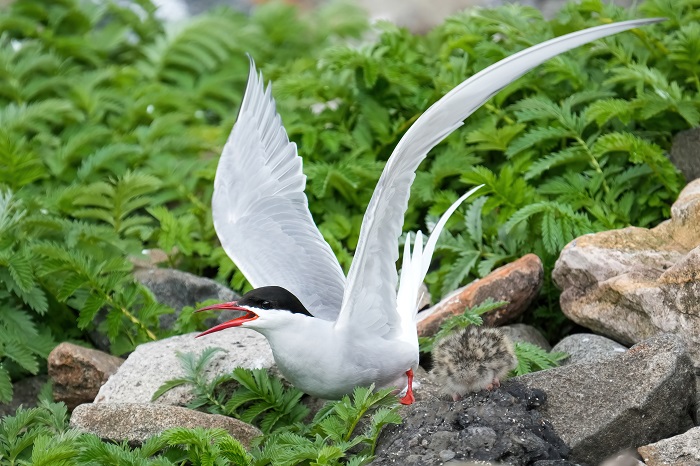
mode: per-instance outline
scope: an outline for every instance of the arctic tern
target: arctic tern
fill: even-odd
[[[432,148],[463,124],[464,120],[501,89],[544,61],[581,45],[626,30],[664,20],[657,18],[618,22],[571,33],[525,49],[486,68],[458,85],[422,114],[400,140],[384,168],[364,216],[355,255],[346,278],[334,254],[313,221],[304,192],[306,180],[294,142],[290,142],[275,107],[270,85],[266,88],[251,59],[249,79],[240,111],[224,149],[216,173],[212,206],[215,229],[225,251],[255,288],[237,301],[210,306],[201,310],[224,309],[240,310],[246,314],[212,328],[199,336],[238,326],[253,329],[267,338],[280,371],[291,383],[308,394],[327,399],[337,399],[352,392],[356,386],[396,387],[404,392],[401,402],[408,405],[414,401],[412,388],[413,370],[418,365],[419,349],[415,323],[420,286],[426,274],[438,237],[451,214],[477,187],[460,197],[442,216],[425,243],[419,231],[411,249],[409,237],[405,243],[400,281],[396,268],[399,252],[398,244],[411,186],[418,166]]]

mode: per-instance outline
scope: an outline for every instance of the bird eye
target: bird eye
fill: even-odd
[[[272,308],[272,304],[270,301],[266,300],[264,300],[261,304],[262,309],[268,310]]]

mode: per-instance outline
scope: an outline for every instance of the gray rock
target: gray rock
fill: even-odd
[[[145,440],[170,428],[179,427],[193,428],[197,427],[208,428],[222,428],[248,448],[252,439],[262,434],[257,428],[241,421],[230,417],[204,413],[181,407],[153,404],[125,403],[100,403],[98,404],[82,404],[73,411],[70,421],[70,426],[84,432],[95,434],[103,439],[118,442],[126,441],[133,446],[141,445]]]
[[[48,382],[48,377],[44,375],[38,375],[25,378],[13,383],[13,399],[8,403],[0,403],[0,417],[14,415],[17,409],[21,406],[25,408],[37,407],[38,396],[42,388]]]
[[[526,342],[538,346],[549,352],[552,348],[547,340],[538,329],[526,324],[518,323],[516,324],[506,325],[498,328],[514,342]]]
[[[402,425],[387,427],[380,437],[373,465],[406,464],[425,465],[440,464],[450,456],[454,461],[447,464],[463,464],[459,461],[470,460],[502,462],[511,465],[530,465],[539,460],[559,459],[562,466],[574,464],[563,460],[569,449],[535,408],[541,405],[545,398],[544,392],[527,389],[516,383],[510,383],[508,391],[501,389],[470,394],[458,402],[445,401],[435,397],[435,388],[428,384],[416,394],[416,403],[401,408]]]
[[[700,427],[695,427],[682,434],[648,445],[637,448],[647,466],[664,466],[668,465],[681,466],[696,466],[700,464]]]
[[[552,352],[564,352],[570,355],[566,360],[561,361],[561,365],[576,363],[594,363],[618,355],[627,351],[626,347],[608,338],[593,334],[575,334],[567,336],[563,339],[552,348]]]
[[[516,378],[506,384],[517,382],[533,390],[542,390],[547,393],[547,401],[541,409],[542,416],[552,423],[557,433],[572,448],[570,460],[596,464],[625,448],[634,448],[675,435],[692,426],[691,409],[695,397],[694,372],[688,353],[681,339],[675,335],[661,334],[637,345],[621,355],[590,364],[573,364]]]
[[[662,332],[678,334],[684,340],[695,363],[700,363],[700,179],[686,185],[672,208],[672,218],[652,229],[632,227],[586,235],[578,238],[565,247],[556,263],[552,276],[557,285],[562,291],[560,302],[565,315],[579,324],[628,346]]]
[[[674,137],[672,146],[670,152],[670,160],[688,180],[692,180],[700,178],[700,128],[694,128],[677,133]]]
[[[64,401],[70,411],[80,404],[92,402],[103,384],[115,373],[124,361],[120,358],[92,349],[66,342],[62,342],[48,355],[48,372],[53,382],[53,396],[55,401]]]
[[[187,334],[141,345],[131,354],[115,374],[103,385],[95,399],[95,403],[148,403],[154,393],[164,382],[181,377],[183,373],[177,354],[190,352],[198,354],[210,347],[220,347],[225,351],[217,353],[206,371],[206,376],[210,378],[230,372],[236,367],[255,368],[271,368],[274,362],[271,350],[267,341],[261,334],[249,329],[237,328],[232,330],[214,333],[195,340],[196,333]],[[194,398],[189,387],[181,386],[171,390],[158,399],[155,403],[184,406]]]
[[[189,306],[193,307],[208,300],[214,300],[222,302],[231,301],[241,298],[240,296],[226,287],[213,280],[174,269],[147,267],[137,267],[134,272],[134,278],[151,291],[158,302],[173,308],[173,313],[159,316],[159,322],[162,329],[170,329],[184,307]],[[110,352],[110,344],[106,334],[93,329],[89,334],[91,340],[95,347],[106,352]],[[234,318],[243,314],[238,311],[219,311],[215,317],[206,320],[205,324],[210,327]],[[104,321],[106,313],[101,311],[95,319],[96,326]]]
[[[231,290],[215,281],[175,269],[153,268],[136,269],[134,274],[135,278],[153,293],[157,301],[173,308],[175,313],[160,316],[160,324],[162,328],[171,328],[183,307],[190,306],[194,307],[198,304],[208,300],[214,300],[222,302],[233,301],[241,297]],[[207,322],[207,325],[216,325],[241,314],[224,311],[211,321]]]

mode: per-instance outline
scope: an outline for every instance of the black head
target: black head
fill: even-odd
[[[241,299],[237,301],[238,305],[243,307],[248,306],[268,310],[276,309],[289,311],[296,314],[301,314],[314,317],[304,306],[297,297],[287,290],[278,286],[267,286],[254,289],[243,295]]]

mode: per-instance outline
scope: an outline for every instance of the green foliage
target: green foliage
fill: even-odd
[[[526,374],[532,372],[549,369],[558,366],[560,362],[568,357],[567,353],[559,352],[548,352],[540,347],[530,343],[524,342],[515,342],[515,353],[518,360],[518,365],[511,373],[512,377]]]
[[[549,61],[499,93],[431,153],[415,179],[404,230],[429,229],[450,203],[476,183],[486,185],[449,224],[427,281],[436,297],[524,254],[537,253],[545,265],[545,286],[537,304],[536,323],[552,336],[567,331],[549,273],[561,248],[576,235],[631,225],[654,226],[665,218],[684,181],[666,157],[673,134],[700,123],[700,87],[698,51],[700,11],[695,0],[645,0],[637,12],[594,0],[567,4],[551,22],[531,8],[509,5],[494,9],[467,10],[450,18],[424,36],[381,22],[372,32],[359,10],[335,3],[304,15],[282,4],[260,6],[249,16],[223,8],[166,29],[149,0],[136,0],[130,7],[121,2],[15,0],[0,13],[0,192],[2,196],[0,264],[0,400],[10,397],[9,380],[41,369],[42,361],[55,340],[86,338],[87,332],[98,331],[110,339],[113,353],[122,354],[140,344],[198,324],[189,313],[172,331],[160,329],[158,317],[171,309],[155,303],[151,294],[134,280],[132,260],[146,250],[161,249],[169,266],[214,278],[242,292],[250,287],[217,243],[209,206],[217,157],[234,120],[248,73],[245,52],[250,53],[274,86],[274,94],[290,138],[298,143],[308,181],[309,206],[320,229],[346,270],[353,256],[362,217],[384,163],[405,131],[429,105],[467,77],[502,58],[554,36],[601,24],[641,16],[666,16],[667,22],[594,42]]]
[[[454,331],[472,325],[481,326],[483,322],[481,315],[487,312],[501,308],[509,303],[505,301],[495,301],[488,297],[485,301],[473,307],[467,309],[461,314],[452,316],[444,320],[441,324],[439,329],[434,335],[427,337],[419,337],[420,351],[427,353],[431,352],[435,343]]]
[[[353,465],[365,464],[371,461],[381,429],[388,424],[399,424],[401,419],[397,412],[399,402],[389,389],[374,391],[374,387],[357,387],[352,396],[345,396],[341,400],[327,403],[308,424],[301,422],[309,415],[309,410],[300,400],[304,393],[293,387],[285,388],[280,379],[271,377],[263,368],[253,370],[237,368],[231,373],[207,380],[204,371],[220,348],[208,348],[198,356],[188,353],[178,355],[184,373],[183,377],[165,382],[152,396],[153,401],[177,386],[188,385],[194,396],[188,407],[235,417],[256,425],[266,434],[258,440],[259,447],[252,452],[255,465],[273,464],[278,466],[305,464],[332,465],[348,464]],[[231,391],[231,382],[235,382],[239,385]]]
[[[42,403],[39,407],[30,409],[19,408],[14,416],[7,416],[0,421],[0,466],[26,465],[67,466],[120,465],[143,466],[172,466],[186,464],[197,466],[225,466],[232,465],[241,466],[251,464],[251,458],[240,443],[222,429],[182,428],[173,428],[147,440],[139,448],[130,448],[127,443],[117,444],[105,442],[95,435],[82,433],[68,427],[66,406],[61,403]]]
[[[285,388],[280,380],[269,376],[264,369],[250,369],[237,368],[231,373],[208,380],[203,371],[221,348],[209,347],[198,356],[193,353],[178,354],[184,375],[180,378],[165,382],[153,395],[152,400],[154,401],[172,388],[182,385],[190,385],[194,396],[187,406],[193,409],[205,408],[212,413],[236,417],[247,423],[257,424],[265,434],[296,423],[309,415],[309,409],[299,402],[304,393],[293,387]],[[232,392],[222,389],[233,381],[240,385]]]

